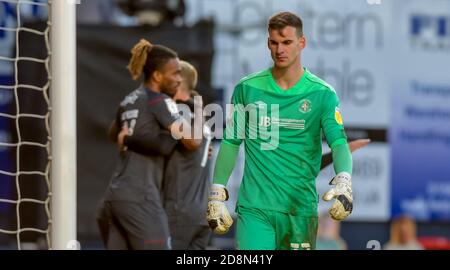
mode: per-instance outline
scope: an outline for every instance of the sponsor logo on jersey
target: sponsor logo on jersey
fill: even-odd
[[[307,99],[304,99],[300,101],[299,111],[301,111],[303,113],[307,113],[311,111],[311,101]]]
[[[259,126],[263,127],[267,127],[271,125],[271,118],[266,116],[262,116],[260,117]]]
[[[343,125],[343,122],[342,117],[340,111],[340,110],[337,106],[335,109],[335,118],[336,122],[340,125]]]
[[[295,129],[304,130],[305,128],[305,121],[304,119],[300,119],[280,118],[274,118],[273,116],[272,120],[272,124],[277,125],[280,127],[283,127],[289,129]]]
[[[279,118],[263,116],[262,115],[259,119],[259,126],[263,127],[267,127],[273,125],[277,125],[277,126],[289,129],[298,129],[302,130],[305,129],[305,120],[303,119],[297,119]]]

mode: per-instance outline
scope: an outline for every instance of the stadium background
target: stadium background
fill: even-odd
[[[401,213],[411,214],[418,222],[418,236],[450,237],[450,88],[450,1],[444,0],[374,0],[315,1],[311,0],[185,0],[185,18],[158,27],[136,26],[136,20],[126,15],[111,1],[81,1],[78,7],[77,90],[78,116],[78,216],[77,229],[82,248],[102,248],[95,221],[95,206],[99,201],[108,182],[114,163],[115,146],[107,142],[106,131],[121,97],[134,87],[125,68],[131,46],[144,35],[153,42],[164,44],[177,50],[182,58],[192,62],[200,71],[199,91],[205,96],[208,103],[214,102],[223,104],[229,101],[235,83],[245,75],[267,67],[271,62],[266,46],[266,21],[271,14],[281,10],[293,11],[302,17],[308,44],[303,60],[305,66],[335,87],[341,99],[343,118],[350,138],[372,138],[372,144],[354,154],[354,178],[355,210],[351,217],[342,224],[341,234],[350,249],[365,249],[368,241],[376,240],[383,244],[388,240],[390,221]],[[46,49],[43,42],[23,33],[19,43],[21,54],[39,56]],[[23,64],[19,68],[21,82],[38,82],[42,80],[42,67]],[[43,227],[45,222],[41,209],[25,205],[22,210],[23,222]],[[24,7],[22,14],[33,28],[45,27],[39,21],[47,16],[45,8],[28,8]],[[40,168],[42,153],[24,147],[20,168]],[[0,2],[0,25],[14,27],[16,13],[9,3]],[[229,184],[231,195],[228,208],[233,210],[243,165],[242,156]],[[35,197],[45,196],[46,192],[39,182],[43,180],[29,176],[22,192]],[[43,110],[42,101],[28,93],[18,98],[25,111],[35,112]],[[1,228],[15,227],[15,211],[10,205],[0,204]],[[3,55],[13,54],[16,38],[0,30],[0,48]],[[0,152],[1,170],[15,169],[16,163],[10,149],[2,148]],[[13,183],[8,177],[0,174],[0,197],[9,198],[15,194]],[[14,141],[15,135],[11,123],[0,117],[0,137],[2,141]],[[234,230],[224,236],[212,238],[211,247],[232,249]],[[0,62],[0,83],[8,85],[13,83],[11,63]],[[0,108],[4,111],[12,110],[13,95],[3,89],[0,93]],[[34,122],[24,122],[22,128],[37,140],[45,134],[36,131],[43,127]],[[320,194],[325,190],[333,172],[330,168],[320,174],[317,183]],[[8,248],[11,238],[0,233],[1,248]],[[36,234],[30,233],[23,240],[32,242],[38,240]],[[320,203],[321,211],[328,206]]]

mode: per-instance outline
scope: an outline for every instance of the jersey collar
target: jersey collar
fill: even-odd
[[[280,94],[289,95],[296,95],[302,93],[302,86],[306,80],[306,77],[308,77],[310,73],[308,69],[306,67],[302,67],[304,68],[304,73],[298,82],[292,87],[286,90],[282,89],[276,82],[273,77],[272,72],[272,68],[269,68],[268,72],[269,72],[270,83],[276,93]]]

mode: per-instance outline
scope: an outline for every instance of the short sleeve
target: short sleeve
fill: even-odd
[[[154,106],[153,111],[158,122],[165,128],[167,128],[177,120],[178,120],[180,116],[179,113],[178,108],[175,102],[171,99],[167,97],[161,97],[156,101],[158,102],[152,102],[154,103],[149,106]]]

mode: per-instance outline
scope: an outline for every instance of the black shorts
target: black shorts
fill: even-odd
[[[162,206],[155,202],[146,200],[144,203],[139,203],[123,201],[105,201],[100,208],[97,220],[103,240],[107,249],[120,250],[124,249],[141,250],[162,250],[171,249],[169,228],[167,216]]]
[[[174,223],[170,223],[171,236],[172,242],[172,248],[175,250],[205,250],[208,245],[210,238],[211,233],[211,229],[207,226],[201,225],[178,225]]]

